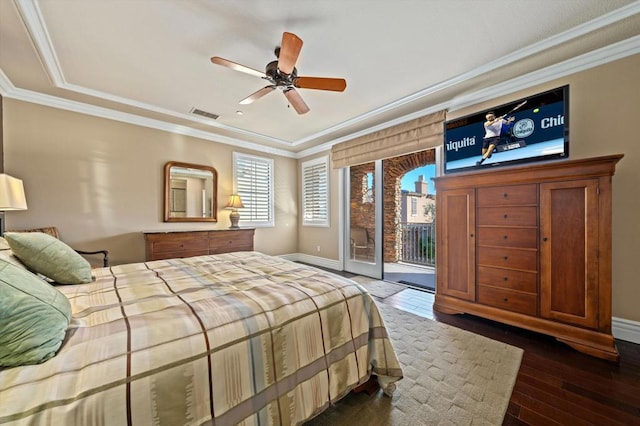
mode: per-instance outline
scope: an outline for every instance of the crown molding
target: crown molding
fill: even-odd
[[[329,150],[333,145],[381,130],[442,110],[454,111],[486,101],[495,99],[497,93],[503,95],[526,89],[620,59],[640,53],[640,35],[625,40],[541,69],[498,84],[434,106],[386,122],[359,132],[347,135],[298,153],[298,158],[302,158]]]
[[[353,133],[331,141],[296,153],[276,148],[272,148],[187,127],[125,113],[22,89],[15,88],[0,68],[0,94],[5,97],[81,113],[185,135],[236,146],[280,156],[299,159],[329,150],[333,145],[399,124],[445,109],[452,111],[493,99],[497,93],[506,94],[525,89],[636,54],[640,53],[640,35],[553,65],[473,93],[386,122],[359,132]]]
[[[640,53],[640,35],[622,41],[584,54],[509,80],[489,88],[483,89],[453,100],[448,103],[448,110],[453,111],[496,98],[496,93],[506,94],[525,89],[573,74],[629,56]]]
[[[348,126],[354,125],[362,121],[429,96],[440,91],[457,85],[463,82],[519,61],[525,58],[545,51],[627,18],[640,12],[640,1],[615,10],[590,21],[516,51],[510,54],[452,78],[385,105],[349,120],[294,142],[294,146],[311,141],[319,137],[328,135]]]
[[[296,158],[296,154],[290,151],[266,146],[223,136],[189,127],[143,117],[83,103],[14,87],[0,68],[0,94],[4,97],[55,108],[84,114],[168,132],[197,138],[274,155],[290,158]]]
[[[236,146],[290,158],[301,158],[328,150],[335,144],[393,126],[444,109],[452,111],[495,98],[496,93],[508,94],[635,54],[640,53],[640,35],[631,38],[478,91],[413,113],[296,153],[283,149],[275,148],[184,126],[69,100],[14,87],[0,68],[0,94],[6,97],[114,120]],[[293,142],[283,140],[229,126],[199,117],[168,110],[107,93],[68,83],[65,79],[44,24],[37,0],[14,0],[32,39],[49,78],[55,86],[75,92],[214,127],[267,142],[294,147],[317,139],[412,102],[416,101],[529,56],[536,54],[612,24],[640,12],[640,1],[635,2],[557,35],[553,36],[468,72],[427,88],[329,128]]]
[[[66,84],[62,70],[45,25],[38,4],[35,0],[31,1],[23,0],[15,0],[14,3],[30,36],[37,53],[49,79],[54,86],[60,87]]]
[[[66,79],[49,35],[37,0],[16,0],[15,3],[38,54],[41,62],[44,66],[47,75],[54,86],[69,91],[149,111],[166,115],[185,120],[195,122],[228,131],[244,136],[267,142],[288,146],[292,146],[292,142],[230,126],[197,116],[178,112],[109,93],[70,83]]]

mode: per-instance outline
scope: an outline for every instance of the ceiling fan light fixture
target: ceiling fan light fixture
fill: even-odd
[[[311,77],[298,76],[298,71],[295,66],[303,43],[299,36],[284,31],[281,46],[275,49],[276,61],[271,61],[266,65],[264,73],[226,59],[214,56],[210,59],[212,63],[246,73],[256,75],[271,83],[255,92],[239,102],[242,105],[248,105],[276,89],[280,89],[298,114],[304,114],[308,112],[309,108],[295,88],[322,90],[341,92],[346,89],[346,80],[337,78]]]

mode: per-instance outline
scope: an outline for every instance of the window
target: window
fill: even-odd
[[[417,216],[417,199],[414,197],[412,197],[411,200],[411,216]]]
[[[272,159],[265,158],[233,152],[234,170],[234,184],[235,192],[240,196],[245,207],[239,210],[241,225],[246,226],[257,226],[270,227],[274,226],[274,192],[273,163]]]
[[[302,209],[303,225],[308,226],[329,226],[329,190],[328,167],[328,156],[315,159],[302,163]]]

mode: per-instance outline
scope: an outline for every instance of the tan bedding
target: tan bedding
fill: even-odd
[[[71,300],[73,316],[64,344],[55,357],[41,364],[0,370],[0,424],[100,425],[201,424],[230,425],[236,424],[257,425],[299,424],[317,414],[374,374],[389,395],[395,387],[394,382],[402,377],[401,369],[376,306],[369,294],[353,281],[313,268],[255,252],[239,252],[227,254],[131,264],[93,270],[97,280],[89,284],[57,287]]]

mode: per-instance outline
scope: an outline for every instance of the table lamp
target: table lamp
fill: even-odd
[[[4,211],[23,210],[27,210],[27,206],[23,183],[21,179],[16,178],[0,172],[0,237],[4,234],[5,223],[4,222]]]
[[[240,218],[240,214],[239,214],[237,209],[244,208],[241,198],[238,194],[232,194],[229,198],[226,208],[232,210],[230,214],[230,218],[231,224],[230,228],[235,229],[239,228],[238,223]]]

